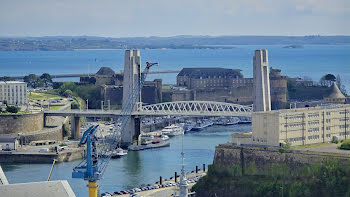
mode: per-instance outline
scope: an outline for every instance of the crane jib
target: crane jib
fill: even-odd
[[[148,73],[150,68],[159,64],[146,62],[146,67],[142,73],[139,81],[133,89],[129,96],[126,104],[123,108],[119,116],[120,118],[119,120],[121,124],[118,128],[113,131],[109,131],[112,141],[106,141],[101,144],[98,143],[98,139],[95,135],[98,129],[98,125],[92,126],[85,131],[79,143],[79,146],[86,144],[86,158],[78,165],[74,168],[72,174],[72,178],[80,178],[86,180],[90,182],[95,182],[101,178],[106,168],[111,157],[111,152],[116,148],[118,144],[118,139],[117,141],[118,134],[124,132],[127,124],[131,117],[131,115],[134,110],[137,100],[140,96],[140,91],[143,86]]]

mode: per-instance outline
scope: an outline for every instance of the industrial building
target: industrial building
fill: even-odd
[[[0,103],[1,101],[5,101],[10,105],[25,105],[27,100],[27,83],[18,81],[0,81]]]

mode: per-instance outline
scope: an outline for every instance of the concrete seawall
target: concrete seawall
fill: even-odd
[[[293,168],[297,167],[301,167],[307,164],[311,164],[315,163],[322,162],[329,160],[337,160],[343,165],[350,165],[350,153],[342,153],[320,152],[311,151],[303,150],[285,150],[285,152],[281,153],[278,148],[251,147],[243,146],[237,146],[230,143],[226,144],[223,144],[216,147],[214,159],[213,163],[221,166],[231,168],[234,164],[238,165],[242,168],[249,166],[253,163],[259,171],[274,164],[286,164],[293,169]]]
[[[85,153],[83,148],[78,150],[66,151],[58,153],[29,153],[9,152],[1,152],[0,155],[0,163],[52,163],[53,159],[56,159],[58,163],[59,162],[67,162],[84,158]]]

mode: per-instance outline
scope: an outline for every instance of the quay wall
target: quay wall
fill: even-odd
[[[20,133],[27,134],[33,132],[42,130],[44,126],[43,116],[43,112],[39,112],[41,113],[22,114],[18,114],[14,115],[10,114],[1,114],[0,117],[0,135],[3,134],[15,134]]]
[[[56,153],[32,153],[4,152],[0,152],[0,163],[52,163],[54,159],[58,160],[55,162],[69,162],[74,160],[83,159],[85,156],[85,152],[82,148],[78,150],[71,151],[67,151]]]
[[[332,153],[319,152],[300,150],[287,150],[283,153],[279,152],[279,148],[265,147],[259,147],[237,146],[230,143],[226,143],[228,144],[223,144],[216,147],[213,163],[221,166],[231,168],[235,164],[240,166],[244,171],[244,168],[253,164],[256,166],[259,171],[262,171],[265,167],[269,167],[273,164],[286,164],[292,168],[296,168],[301,167],[307,164],[311,164],[325,161],[330,160],[337,160],[343,165],[350,165],[350,154]]]

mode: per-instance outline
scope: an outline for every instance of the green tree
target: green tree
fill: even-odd
[[[62,96],[63,94],[66,90],[72,90],[70,91],[75,92],[75,91],[77,87],[77,85],[73,82],[68,82],[64,83],[64,84],[60,86],[59,91],[59,92]]]
[[[321,76],[320,82],[321,86],[328,86],[328,87],[332,85],[334,81],[335,82],[336,81],[336,77],[332,74],[328,74],[324,75],[322,78]]]
[[[47,73],[43,73],[40,77],[40,78],[42,81],[45,87],[53,86],[52,85],[52,79],[51,75]]]
[[[74,96],[74,93],[69,89],[68,89],[64,91],[63,96],[67,97],[71,97],[70,98]]]
[[[36,88],[41,87],[43,86],[43,82],[42,81],[39,77],[34,74],[28,74],[30,75],[26,76],[23,78],[24,82],[27,82],[28,86],[29,87]]]

